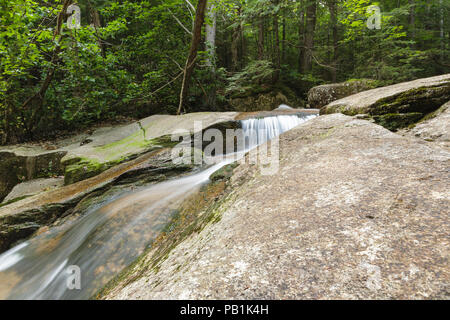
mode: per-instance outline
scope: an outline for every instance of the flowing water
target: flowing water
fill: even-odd
[[[198,191],[201,186],[208,183],[210,175],[222,167],[243,156],[248,149],[265,142],[315,116],[308,115],[303,117],[291,116],[281,116],[258,119],[242,120],[242,126],[244,133],[258,136],[250,139],[253,143],[246,143],[246,150],[224,157],[217,163],[196,173],[144,187],[122,190],[93,205],[80,217],[67,222],[16,246],[0,256],[0,299],[88,299],[143,252],[159,234],[182,203],[188,196]],[[69,290],[67,284],[69,266],[77,266],[81,272],[81,289]]]

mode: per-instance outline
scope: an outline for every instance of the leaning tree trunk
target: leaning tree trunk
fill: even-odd
[[[177,114],[181,114],[184,102],[187,97],[190,79],[194,70],[195,64],[197,57],[197,53],[198,49],[201,39],[201,33],[205,18],[205,13],[207,2],[207,0],[199,0],[196,10],[194,25],[190,49],[188,57],[186,61],[180,95],[180,99]]]
[[[50,64],[48,71],[39,91],[25,101],[21,107],[22,110],[30,110],[31,115],[26,124],[26,129],[29,135],[31,135],[36,125],[39,121],[38,116],[41,113],[46,92],[50,85],[55,73],[58,59],[59,59],[59,54],[61,50],[60,41],[61,40],[57,38],[61,35],[61,31],[63,23],[67,17],[67,9],[73,0],[65,0],[62,9],[59,13],[57,17],[56,27],[54,32],[53,39],[56,43],[56,47],[54,49],[52,53]]]
[[[106,58],[106,56],[105,49],[99,34],[98,30],[101,26],[101,22],[99,13],[97,9],[93,6],[89,0],[88,1],[88,6],[90,14],[91,26],[94,28],[97,40],[97,43],[101,51],[102,58]]]

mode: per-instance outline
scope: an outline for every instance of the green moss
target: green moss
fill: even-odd
[[[215,172],[210,176],[210,180],[213,182],[224,180],[228,180],[232,175],[233,174],[233,170],[237,167],[238,164],[237,163],[233,163],[223,167]]]
[[[384,98],[379,100],[375,105],[370,108],[370,115],[380,115],[392,113],[419,113],[426,114],[434,111],[450,99],[450,84],[445,84],[445,85],[430,87],[422,87],[409,90],[393,97]]]
[[[100,160],[90,157],[76,157],[69,160],[65,161],[65,184],[67,185],[90,178],[99,174],[114,166],[136,158],[142,154],[166,147],[174,147],[178,142],[171,141],[171,136],[168,135],[149,140],[144,140],[143,136],[139,132],[122,140],[96,148],[95,151],[98,153]]]
[[[97,175],[111,167],[114,163],[100,163],[98,160],[90,158],[78,157],[80,158],[73,159],[71,164],[67,165],[66,164],[64,180],[66,186],[67,185],[90,178]]]
[[[397,131],[398,129],[405,128],[417,122],[423,117],[423,113],[408,113],[402,114],[396,113],[387,114],[378,116],[372,116],[376,123],[392,131]]]
[[[15,198],[4,203],[2,203],[0,204],[0,208],[8,205],[19,201],[29,197],[32,195],[25,195],[17,198]]]

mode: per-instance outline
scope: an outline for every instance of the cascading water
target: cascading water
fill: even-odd
[[[242,121],[242,129],[247,140],[246,143],[246,148],[251,148],[262,144],[272,139],[304,122],[316,116],[313,115],[302,117],[287,115],[280,115],[280,116],[250,119]]]
[[[236,160],[236,153],[221,158],[219,162],[197,173],[171,180],[140,188],[129,188],[112,195],[105,200],[88,208],[81,217],[68,221],[61,226],[52,228],[47,232],[22,243],[0,255],[0,299],[88,299],[124,268],[134,261],[159,234],[184,199],[198,190],[200,186],[208,182],[210,175],[222,167]],[[245,146],[245,151],[257,146],[314,117],[310,115],[300,117],[293,115],[244,120],[241,124],[245,135],[249,137]],[[79,266],[81,273],[81,290],[69,290],[67,286],[67,266]],[[241,151],[239,157],[246,153]]]

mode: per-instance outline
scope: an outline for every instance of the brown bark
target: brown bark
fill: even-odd
[[[274,83],[278,81],[280,72],[281,64],[280,50],[279,31],[278,13],[275,13],[273,18],[274,38],[274,60],[273,62],[275,66],[276,70],[274,74],[273,81]],[[279,0],[275,0],[275,5],[277,5]]]
[[[68,7],[71,3],[71,0],[65,0],[62,9],[59,13],[57,18],[57,22],[54,34],[53,39],[57,41],[57,44],[53,51],[48,71],[39,91],[25,101],[21,107],[22,110],[31,109],[31,115],[29,120],[26,126],[29,134],[31,134],[35,125],[38,123],[37,118],[39,113],[43,107],[43,103],[45,96],[47,90],[54,76],[56,69],[57,64],[58,56],[61,50],[60,43],[57,38],[61,35],[61,30],[63,22],[66,20],[67,16],[66,12]]]
[[[298,36],[299,45],[298,60],[298,72],[302,74],[302,65],[305,48],[304,45],[304,27],[305,23],[304,19],[305,15],[303,5],[303,1],[301,2],[302,6],[300,13],[299,21]]]
[[[302,72],[308,72],[312,70],[312,54],[314,47],[314,37],[316,22],[317,0],[309,0],[306,6],[306,23],[304,35],[304,43],[305,49],[303,53],[302,62]]]
[[[241,29],[241,24],[237,24],[237,26],[233,29],[232,36],[231,50],[232,58],[232,71],[236,71],[238,70],[239,62],[239,45],[242,44],[241,39],[240,39],[242,34]],[[237,19],[239,19],[240,13],[240,8],[237,13]]]
[[[198,48],[201,41],[201,33],[205,18],[205,14],[207,2],[207,0],[199,0],[196,10],[194,25],[190,49],[187,60],[186,61],[180,95],[180,99],[177,114],[181,114],[182,109],[188,93],[189,83],[194,70],[195,64],[197,57]]]
[[[93,6],[89,0],[88,0],[88,4],[90,15],[91,23],[95,31],[98,45],[101,51],[101,54],[104,59],[106,56],[104,47],[101,39],[98,32],[98,28],[102,27],[101,26],[101,23],[100,16],[98,12]]]
[[[330,19],[332,31],[333,51],[333,56],[332,67],[330,70],[331,76],[331,80],[332,82],[336,82],[337,78],[336,70],[337,66],[337,60],[338,40],[337,19],[337,5],[336,0],[329,0]]]
[[[286,58],[286,20],[283,16],[282,23],[282,51],[281,60],[283,64]]]
[[[264,21],[261,17],[258,28],[258,58],[259,60],[263,60],[264,58]]]
[[[410,7],[409,16],[409,20],[410,30],[411,36],[414,41],[415,37],[415,0],[409,0]]]

